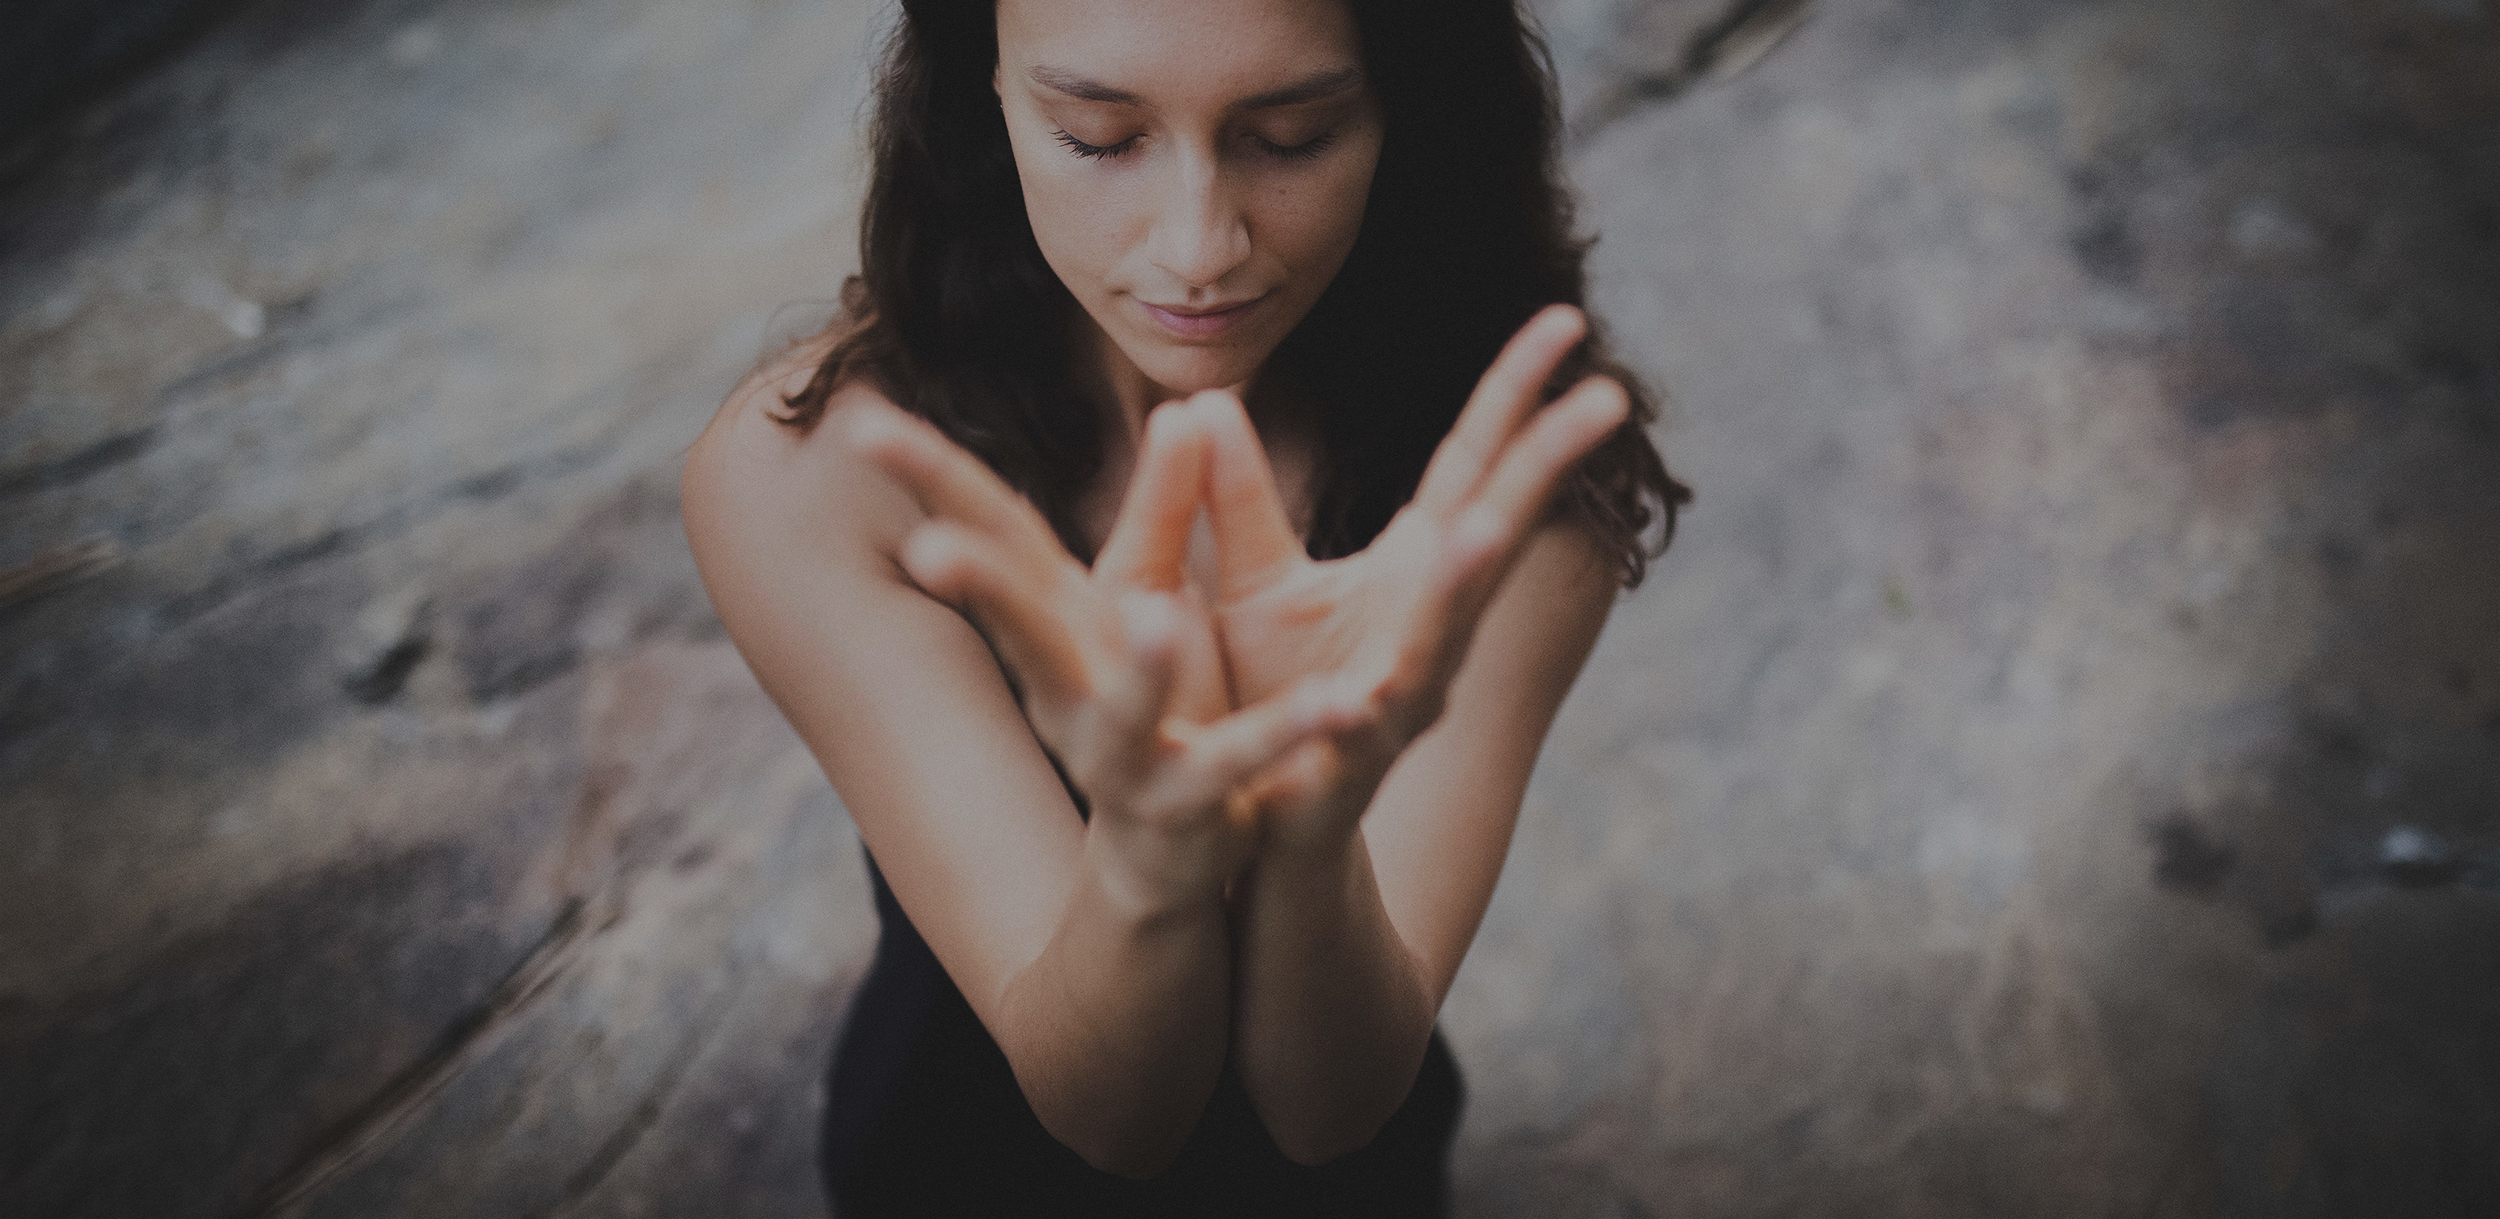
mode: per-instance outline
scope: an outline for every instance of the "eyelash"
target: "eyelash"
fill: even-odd
[[[1069,149],[1076,156],[1087,159],[1103,159],[1122,155],[1132,147],[1136,140],[1134,136],[1110,146],[1099,146],[1090,144],[1078,139],[1064,130],[1055,130],[1054,138]]]
[[[1257,140],[1263,149],[1272,155],[1291,160],[1308,160],[1316,158],[1333,145],[1337,133],[1332,131],[1320,135],[1299,145],[1279,146],[1263,139]]]
[[[1053,132],[1054,139],[1080,158],[1095,160],[1118,157],[1130,151],[1137,138],[1133,136],[1116,144],[1105,146],[1089,144],[1060,129]],[[1337,133],[1329,132],[1298,145],[1281,146],[1262,139],[1256,141],[1263,150],[1273,156],[1290,160],[1309,160],[1318,157],[1333,144]]]

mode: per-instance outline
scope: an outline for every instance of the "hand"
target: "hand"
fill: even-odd
[[[1228,796],[1305,738],[1346,727],[1323,700],[1276,696],[1234,713],[1206,611],[1183,579],[1183,562],[1210,452],[1205,434],[1171,411],[1156,411],[1116,526],[1091,572],[1070,556],[1038,512],[980,463],[926,423],[890,406],[864,404],[849,425],[849,443],[917,495],[931,515],[906,538],[898,556],[907,575],[929,594],[958,608],[981,629],[1020,688],[1027,719],[1092,807],[1087,847],[1112,871],[1105,881],[1142,907],[1161,908],[1220,894],[1256,842],[1255,809]]]
[[[1428,466],[1415,497],[1363,552],[1336,561],[1312,561],[1289,522],[1257,436],[1238,400],[1224,394],[1202,394],[1188,405],[1206,418],[1213,447],[1207,495],[1219,562],[1211,607],[1237,699],[1256,700],[1298,683],[1324,678],[1338,728],[1287,757],[1252,787],[1269,847],[1289,851],[1333,846],[1347,840],[1394,758],[1435,721],[1482,612],[1567,471],[1622,424],[1630,405],[1622,386],[1592,376],[1540,411],[1542,389],[1562,359],[1585,336],[1585,317],[1569,306],[1554,306],[1532,318],[1496,358]]]

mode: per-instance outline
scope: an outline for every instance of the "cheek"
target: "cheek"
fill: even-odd
[[[1054,149],[1033,153],[1018,147],[1017,160],[1028,220],[1045,260],[1080,296],[1107,273],[1121,247],[1129,209],[1116,181],[1105,181],[1107,175],[1071,173],[1041,158],[1065,156]]]

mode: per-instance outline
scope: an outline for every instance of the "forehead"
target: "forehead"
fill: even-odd
[[[1317,71],[1360,67],[1360,38],[1345,0],[999,0],[997,7],[1001,76],[1026,80],[1035,68],[1113,86],[1149,102],[1226,101],[1254,95]]]

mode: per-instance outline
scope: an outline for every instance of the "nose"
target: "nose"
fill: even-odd
[[[1232,184],[1211,150],[1187,150],[1178,158],[1158,209],[1149,252],[1155,267],[1186,285],[1192,303],[1202,296],[1212,296],[1219,281],[1249,258],[1251,246],[1247,215],[1239,204]]]

